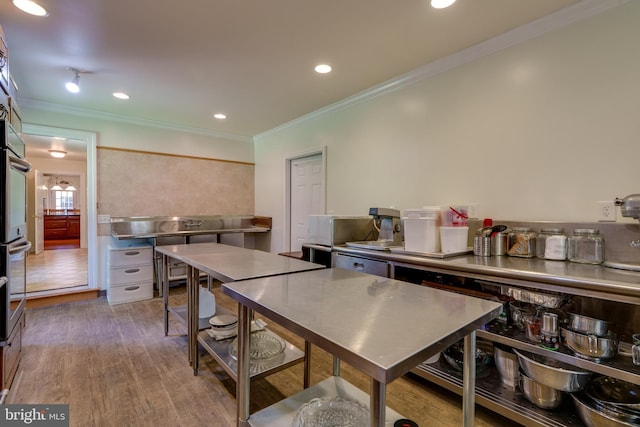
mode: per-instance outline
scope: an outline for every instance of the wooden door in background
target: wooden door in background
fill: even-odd
[[[324,175],[322,157],[321,153],[292,160],[290,164],[290,195],[291,199],[290,228],[290,252],[302,251],[302,244],[307,240],[307,220],[309,215],[314,214],[324,214],[324,206],[323,179]]]

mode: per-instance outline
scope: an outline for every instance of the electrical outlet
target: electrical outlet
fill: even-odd
[[[614,201],[598,201],[598,221],[603,222],[616,222],[616,209]]]
[[[110,215],[98,215],[97,220],[98,223],[101,224],[110,223]]]

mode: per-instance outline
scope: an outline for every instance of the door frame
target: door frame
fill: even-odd
[[[43,125],[23,123],[22,132],[25,134],[50,137],[60,137],[84,141],[86,144],[86,152],[87,156],[86,165],[86,212],[87,218],[86,222],[87,226],[86,232],[87,238],[88,262],[88,288],[97,288],[98,284],[97,275],[99,267],[98,263],[97,228],[97,133]]]
[[[287,252],[291,250],[291,203],[292,199],[291,192],[291,166],[294,161],[308,157],[320,155],[321,157],[322,171],[322,188],[321,192],[322,196],[322,210],[324,214],[326,211],[326,205],[327,199],[326,194],[327,146],[323,146],[323,147],[300,153],[286,157],[284,166],[285,172],[285,195],[284,218],[284,251]]]

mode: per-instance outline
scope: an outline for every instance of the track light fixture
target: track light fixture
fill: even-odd
[[[72,93],[77,93],[80,91],[79,82],[80,77],[79,75],[80,71],[74,68],[67,68],[71,71],[75,73],[75,77],[69,82],[67,82],[65,86],[68,91]]]

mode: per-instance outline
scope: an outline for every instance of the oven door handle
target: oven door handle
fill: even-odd
[[[9,155],[9,157],[10,163],[12,168],[20,172],[25,174],[29,172],[31,170],[32,166],[30,162],[25,159],[21,159],[21,158],[15,156]]]
[[[31,249],[32,245],[33,244],[29,241],[23,241],[27,243],[25,243],[17,246],[10,246],[9,249],[9,254],[12,255],[20,253],[25,252]]]

